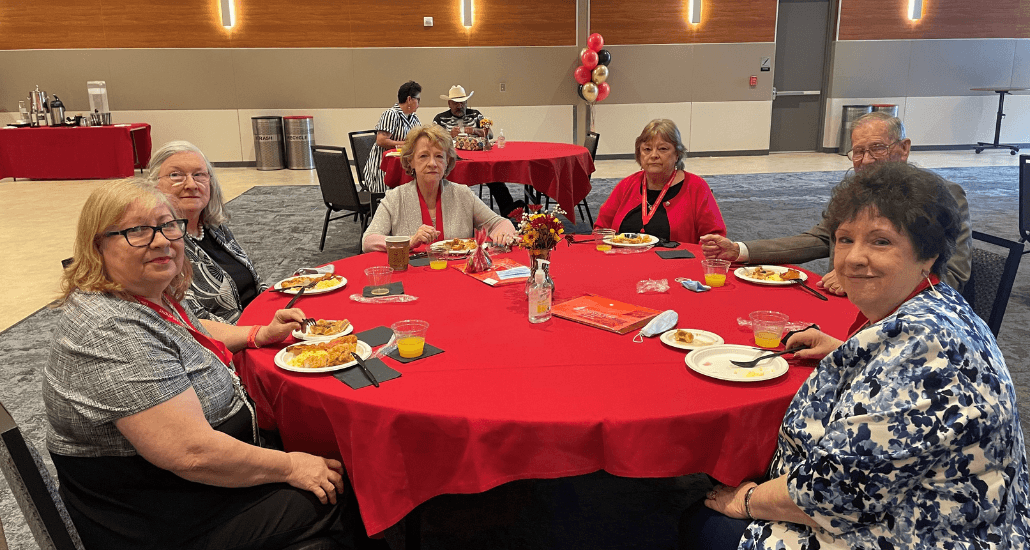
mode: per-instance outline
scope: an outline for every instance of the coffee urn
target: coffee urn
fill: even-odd
[[[65,124],[65,109],[62,101],[55,95],[53,99],[49,103],[49,107],[51,118],[51,125],[56,126],[61,126]]]
[[[48,106],[48,100],[46,92],[40,91],[37,84],[35,91],[31,91],[29,95],[30,107],[30,125],[34,127],[49,125],[47,108]]]

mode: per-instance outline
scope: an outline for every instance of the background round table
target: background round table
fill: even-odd
[[[302,298],[297,304],[310,318],[349,319],[358,332],[412,317],[430,322],[427,341],[445,352],[403,365],[387,357],[386,363],[404,374],[375,388],[353,390],[329,374],[305,374],[285,371],[274,366],[275,347],[241,351],[234,360],[258,408],[261,426],[279,429],[286,448],[342,459],[348,470],[368,533],[382,532],[430,497],[451,493],[478,493],[512,480],[571,476],[602,470],[624,477],[667,477],[702,471],[731,486],[763,475],[774,451],[779,425],[791,398],[815,365],[792,362],[787,375],[758,383],[731,383],[708,378],[685,368],[684,351],[668,347],[655,338],[634,344],[632,334],[620,335],[559,318],[540,324],[529,324],[523,284],[491,287],[451,267],[441,272],[415,267],[394,276],[417,301],[403,304],[361,304],[348,299],[366,284],[363,268],[387,263],[385,253],[369,253],[336,262],[336,272],[349,279],[346,288],[332,293]],[[590,244],[562,245],[552,253],[551,273],[556,285],[556,303],[590,293],[659,310],[676,309],[680,328],[701,328],[722,335],[727,343],[753,345],[751,333],[738,327],[737,318],[759,309],[786,312],[793,320],[819,323],[828,333],[843,339],[857,311],[847,299],[835,297],[823,302],[799,288],[759,286],[729,277],[725,287],[694,294],[671,280],[678,276],[703,279],[699,259],[662,260],[652,251],[635,254],[602,254]],[[290,299],[288,295],[265,292],[243,313],[240,324],[264,323]],[[667,294],[637,294],[636,283],[644,278],[667,278],[672,286]],[[504,256],[526,263],[526,252],[518,250]],[[686,246],[700,256],[699,246]]]
[[[515,142],[509,141],[503,149],[495,146],[489,151],[456,151],[460,158],[446,180],[470,186],[494,182],[507,182],[527,185],[558,203],[570,219],[575,221],[575,206],[586,197],[591,188],[590,177],[594,170],[594,164],[589,152],[585,147],[573,144],[541,142]],[[399,157],[386,156],[385,151],[380,168],[385,172],[384,181],[388,187],[395,187],[413,179],[401,170]]]

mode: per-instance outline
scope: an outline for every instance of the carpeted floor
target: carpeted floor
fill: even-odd
[[[515,482],[481,495],[437,498],[426,507],[424,535],[425,548],[674,548],[677,513],[704,488],[693,480],[635,480],[618,478],[602,473],[563,480]],[[266,280],[279,280],[300,265],[315,265],[358,253],[359,225],[347,219],[331,222],[324,252],[317,251],[325,209],[317,186],[255,187],[229,203],[230,225]],[[794,234],[813,226],[843,172],[811,172],[790,174],[757,174],[707,177],[726,220],[731,239],[746,240]],[[53,312],[44,308],[0,334],[0,354],[6,359],[0,366],[0,401],[12,414],[29,441],[44,450],[45,420],[40,392],[40,371],[45,361]],[[968,196],[974,229],[1013,240],[1018,238],[1018,176],[1016,167],[954,168],[936,170],[944,177],[963,185]],[[1030,366],[1025,345],[1030,329],[1030,275],[1025,267],[1018,276],[998,341],[1016,385],[1024,433],[1030,432]],[[11,549],[37,548],[5,481],[0,481],[0,515]],[[595,214],[617,180],[596,179],[588,203]],[[804,266],[820,273],[827,271],[825,259]],[[589,232],[587,224],[581,221],[573,231]],[[521,195],[521,187],[510,186],[515,197]]]

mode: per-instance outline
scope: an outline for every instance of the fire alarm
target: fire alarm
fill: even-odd
[[[749,84],[752,88],[753,87],[757,86],[757,76],[752,75],[749,80]]]

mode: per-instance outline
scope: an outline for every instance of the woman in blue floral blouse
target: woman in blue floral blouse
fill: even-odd
[[[787,346],[809,345],[796,356],[823,359],[787,408],[767,480],[735,487],[715,486],[700,507],[687,511],[681,524],[681,548],[787,549],[1028,548],[1028,473],[1025,449],[1011,377],[991,332],[957,292],[937,279],[954,249],[959,226],[955,202],[937,175],[903,164],[890,164],[856,176],[835,189],[827,213],[835,243],[834,269],[842,275],[848,297],[861,311],[846,342],[812,329],[792,336]]]

